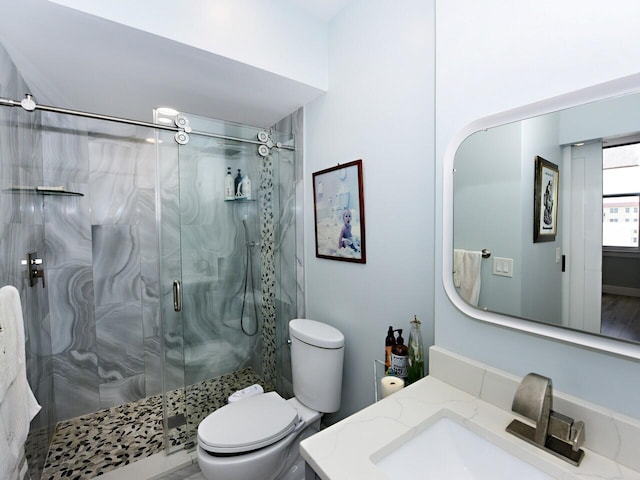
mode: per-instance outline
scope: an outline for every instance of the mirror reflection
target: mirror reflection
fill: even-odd
[[[638,241],[640,182],[640,93],[591,103],[473,133],[461,144],[455,155],[453,184],[454,192],[454,286],[464,300],[480,309],[633,342],[640,342],[640,250]]]

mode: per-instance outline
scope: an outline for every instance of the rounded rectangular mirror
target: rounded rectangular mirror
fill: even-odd
[[[450,148],[445,167],[451,167],[451,177],[445,172],[445,201],[448,194],[452,200],[451,233],[445,232],[445,288],[458,308],[475,317],[551,336],[638,356],[640,340],[640,250],[639,246],[640,168],[640,93],[627,93],[558,109],[550,107],[574,102],[580,95],[574,94],[479,121],[460,135],[465,138]],[[603,97],[607,89],[605,85],[581,92],[584,99],[595,93]],[[547,108],[549,113],[534,113]],[[621,86],[612,81],[610,87]]]

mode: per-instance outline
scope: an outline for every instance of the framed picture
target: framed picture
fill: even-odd
[[[533,229],[534,233],[533,238],[534,243],[551,241],[555,240],[557,232],[559,177],[559,173],[558,166],[546,160],[539,156],[535,156],[534,204]]]
[[[313,186],[315,225],[316,257],[351,262],[366,263],[365,218],[362,172],[362,160],[357,160],[313,173]]]

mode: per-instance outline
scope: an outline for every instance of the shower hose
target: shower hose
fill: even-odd
[[[246,252],[247,250],[244,282],[244,287],[240,323],[241,329],[244,334],[248,336],[254,336],[258,330],[258,318],[257,305],[253,277],[253,259],[251,251],[252,247],[257,245],[256,241],[251,243],[248,239],[248,231],[246,223],[246,220],[242,219],[245,236]],[[251,289],[253,300],[253,305],[255,320],[255,329],[250,333],[244,324],[244,315],[246,303],[248,283],[251,283]]]

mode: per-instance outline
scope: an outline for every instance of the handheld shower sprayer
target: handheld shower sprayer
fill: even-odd
[[[246,258],[243,296],[240,323],[241,329],[244,334],[248,336],[254,336],[258,330],[259,322],[254,284],[253,283],[253,259],[251,250],[253,246],[259,245],[259,242],[254,242],[249,240],[248,228],[246,218],[243,218],[242,221],[245,238],[246,252]],[[255,328],[251,333],[244,327],[244,314],[246,303],[248,283],[251,282],[251,290],[253,301],[253,306],[255,322]]]

